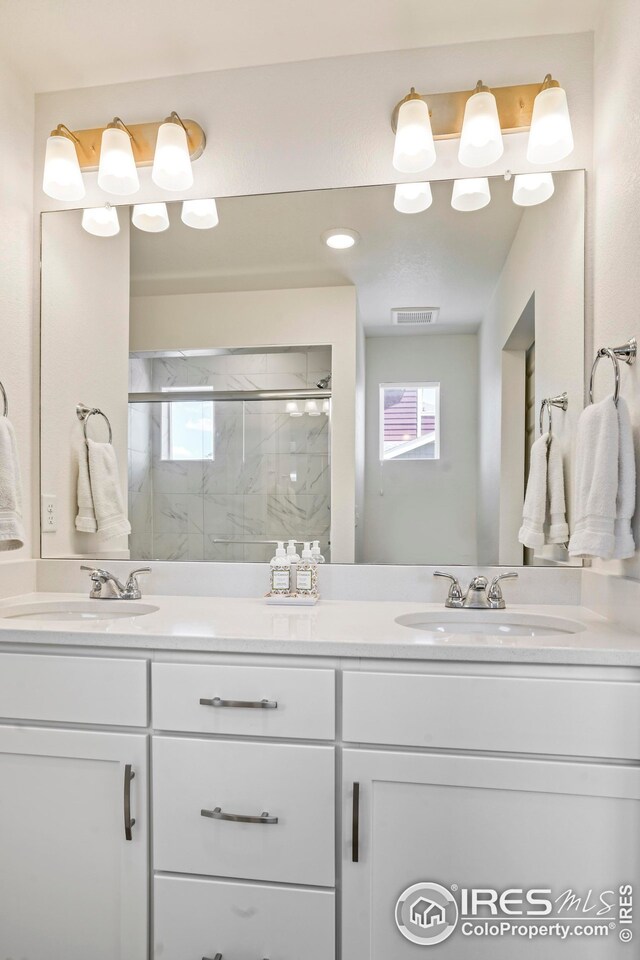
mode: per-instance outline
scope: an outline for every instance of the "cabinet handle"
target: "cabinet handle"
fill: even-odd
[[[271,817],[268,812],[264,812],[259,816],[252,816],[228,813],[223,812],[219,806],[211,810],[201,809],[201,816],[213,819],[227,821],[257,824],[278,824],[278,817]]]
[[[131,782],[135,777],[135,773],[132,769],[132,764],[126,764],[124,772],[124,820],[125,838],[128,842],[132,840],[132,828],[137,821],[131,817]]]
[[[278,702],[266,699],[258,701],[224,700],[218,697],[209,699],[200,697],[199,704],[218,708],[239,708],[262,709],[278,709]]]
[[[360,788],[359,782],[353,782],[353,789],[352,812],[352,862],[359,863],[359,810]]]

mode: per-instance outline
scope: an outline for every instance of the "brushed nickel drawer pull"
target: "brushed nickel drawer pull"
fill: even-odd
[[[259,824],[278,824],[278,817],[271,817],[268,812],[264,812],[259,816],[252,816],[228,813],[223,812],[219,806],[211,810],[201,809],[201,816],[213,819],[235,822]]]
[[[352,863],[359,863],[359,829],[360,807],[360,786],[359,782],[353,782],[353,788],[352,811]]]
[[[124,774],[124,819],[125,839],[132,842],[132,828],[136,822],[135,818],[131,818],[131,782],[135,777],[135,773],[132,769],[132,764],[126,764]]]
[[[219,697],[215,697],[210,699],[200,697],[199,704],[202,705],[215,707],[232,708],[269,709],[277,709],[278,705],[277,701],[265,699],[257,701],[226,700]]]

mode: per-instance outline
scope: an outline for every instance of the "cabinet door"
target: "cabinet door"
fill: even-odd
[[[539,960],[616,960],[629,957],[635,948],[619,938],[626,925],[620,922],[624,886],[640,890],[640,768],[632,766],[356,750],[344,750],[342,957],[355,960],[416,960],[417,946],[456,922],[452,933],[438,944],[436,953],[443,960]],[[475,910],[465,907],[465,892],[477,888],[502,893],[507,890],[546,890],[552,907],[520,907],[518,892],[505,902]],[[564,940],[551,933],[531,937],[510,932],[491,933],[492,925],[515,920],[522,929],[562,922],[570,930]],[[435,882],[447,891],[444,897],[428,889],[402,896],[411,886]],[[563,895],[570,889],[581,901],[570,908]],[[601,914],[600,893],[613,908]],[[590,923],[605,928],[591,935],[584,932]],[[469,916],[484,933],[469,932]],[[415,925],[406,924],[407,910]],[[413,942],[405,934],[417,934]]]
[[[2,727],[0,731],[0,956],[52,960],[146,960],[148,916],[147,793],[147,749],[146,736],[96,732]],[[126,799],[130,798],[131,840],[125,836]]]

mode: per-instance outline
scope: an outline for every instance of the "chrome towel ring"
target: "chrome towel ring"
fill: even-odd
[[[611,348],[607,347],[600,348],[597,353],[591,370],[589,390],[589,402],[593,404],[593,393],[595,372],[600,359],[607,357],[611,360],[614,368],[615,378],[615,385],[613,399],[617,406],[620,394],[620,385],[621,381],[619,361],[623,360],[626,364],[631,365],[635,362],[637,354],[637,342],[636,338],[631,338],[628,342],[620,346]]]
[[[542,436],[544,432],[543,425],[543,417],[545,409],[547,410],[549,424],[547,433],[551,434],[552,428],[552,408],[555,407],[566,411],[568,407],[568,395],[566,391],[564,393],[555,397],[547,398],[543,399],[540,409],[539,422],[540,435]]]
[[[0,394],[3,400],[3,409],[4,407],[3,415],[5,418],[8,417],[8,409],[9,411],[8,399],[6,391],[2,382],[0,380]]]
[[[94,415],[98,415],[104,419],[107,425],[109,433],[109,437],[108,441],[110,445],[113,439],[112,428],[109,420],[105,413],[98,408],[90,408],[81,403],[76,406],[76,413],[78,418],[83,424],[85,440],[88,440],[87,428],[90,417]]]

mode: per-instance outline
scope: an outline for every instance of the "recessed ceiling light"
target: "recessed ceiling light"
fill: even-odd
[[[335,228],[325,232],[322,237],[326,245],[334,249],[347,249],[354,246],[360,239],[359,234],[353,230],[345,228]]]

